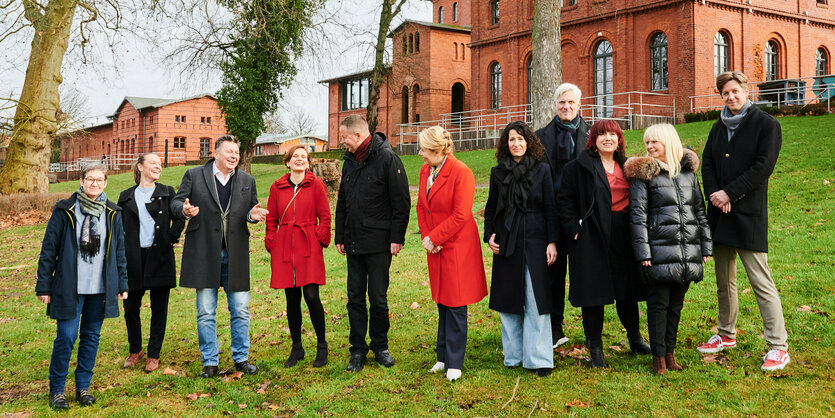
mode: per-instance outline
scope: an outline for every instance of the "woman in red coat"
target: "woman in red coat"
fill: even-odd
[[[265,243],[267,251],[271,254],[271,288],[285,289],[287,304],[287,316],[293,345],[291,352],[283,366],[292,367],[306,355],[301,343],[301,303],[302,293],[310,312],[311,320],[317,336],[317,353],[312,367],[321,367],[327,364],[328,351],[325,336],[325,324],[324,311],[319,295],[318,287],[325,284],[325,268],[322,250],[330,244],[331,217],[330,208],[324,183],[308,170],[311,164],[309,152],[302,146],[294,146],[285,153],[284,162],[291,171],[275,181],[271,187],[269,196]]]
[[[474,176],[467,166],[452,155],[452,141],[449,133],[439,126],[423,130],[419,135],[420,153],[425,163],[420,170],[419,193],[416,209],[423,245],[426,250],[432,298],[438,306],[439,313],[437,341],[437,363],[432,367],[431,373],[447,369],[446,377],[451,381],[460,378],[466,348],[467,330],[467,305],[479,302],[487,295],[486,279],[478,230],[472,212],[475,190]]]

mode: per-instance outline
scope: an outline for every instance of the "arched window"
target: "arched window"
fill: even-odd
[[[458,43],[456,42],[454,42],[454,52],[455,60],[458,60],[459,58],[459,50]]]
[[[403,86],[401,94],[402,107],[401,108],[401,123],[409,123],[409,90],[408,86]]]
[[[502,88],[501,71],[501,67],[498,62],[494,62],[490,68],[490,78],[491,82],[490,86],[491,98],[491,108],[496,109],[501,107],[501,92]]]
[[[668,43],[666,35],[661,31],[652,36],[650,43],[651,59],[651,84],[652,90],[663,90],[668,88],[668,66],[667,47]]]
[[[594,77],[595,109],[595,115],[598,117],[609,117],[612,115],[613,93],[613,55],[611,43],[607,40],[602,40],[596,45],[594,55]]]
[[[413,53],[414,51],[414,36],[413,34],[409,34],[409,53]]]
[[[767,42],[765,49],[765,80],[775,80],[779,78],[779,48],[776,42],[772,40]]]
[[[420,52],[420,39],[419,32],[416,32],[415,35],[415,53]]]
[[[817,49],[815,58],[815,62],[816,76],[828,75],[829,71],[829,63],[827,51],[822,47]]]
[[[420,92],[420,86],[416,83],[412,88],[412,98],[413,120],[415,122],[420,122],[420,115],[418,107],[418,96]]]
[[[407,35],[404,34],[403,37],[403,53],[404,55],[408,53],[408,42]]]
[[[728,35],[720,30],[714,37],[714,77],[724,72],[730,71],[730,44]]]
[[[463,60],[465,59],[465,45],[466,44],[462,43],[460,45],[460,51],[461,49],[460,55],[460,59]]]
[[[529,56],[527,60],[526,66],[527,74],[527,103],[532,105],[532,56]]]
[[[456,22],[458,21],[459,17],[459,7],[457,2],[456,1],[453,5],[453,21]]]
[[[499,23],[500,13],[500,1],[498,0],[492,0],[490,4],[491,8],[491,25],[495,25]]]
[[[438,23],[443,24],[444,22],[444,7],[442,6],[440,6],[438,10]]]

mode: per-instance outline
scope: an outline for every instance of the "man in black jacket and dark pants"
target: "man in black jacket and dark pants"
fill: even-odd
[[[563,83],[556,89],[553,105],[557,114],[549,124],[535,132],[537,136],[546,148],[545,157],[550,166],[555,195],[559,194],[563,167],[570,161],[576,158],[585,148],[589,134],[590,126],[579,114],[581,91],[575,84]],[[553,310],[551,314],[552,339],[555,348],[567,342],[568,338],[564,335],[563,326],[565,299],[565,280],[567,268],[567,239],[561,230],[557,246],[557,261],[550,266],[553,304]]]
[[[369,348],[374,352],[377,363],[389,368],[395,363],[388,350],[389,313],[387,303],[387,291],[389,283],[389,270],[392,257],[397,255],[403,246],[411,205],[408,181],[402,162],[381,133],[370,134],[367,122],[357,114],[345,118],[339,125],[339,141],[349,149],[345,154],[335,216],[335,242],[338,253],[347,256],[347,308],[350,325],[349,341],[351,356],[346,370],[357,372],[363,369]],[[371,309],[366,308],[365,297],[367,291]],[[370,337],[370,345],[365,342],[366,331]]]

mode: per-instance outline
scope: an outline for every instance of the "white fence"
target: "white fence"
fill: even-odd
[[[122,171],[131,169],[136,161],[140,153],[130,154],[132,153],[125,153],[121,154],[115,154],[105,155],[100,158],[80,158],[74,161],[51,163],[48,170],[55,173],[72,172],[80,171],[84,167],[90,164],[97,163],[101,163],[105,165],[108,170],[117,171]],[[169,151],[167,158],[167,165],[182,165],[186,163],[186,156],[185,151],[177,151],[173,152]],[[158,154],[163,160],[163,164],[165,164],[166,155],[162,154]]]

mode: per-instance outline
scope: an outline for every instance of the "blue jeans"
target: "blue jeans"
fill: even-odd
[[[77,390],[89,388],[91,381],[99,344],[100,332],[104,317],[104,307],[105,299],[104,294],[95,294],[93,295],[78,295],[77,313],[74,319],[57,321],[57,334],[54,341],[49,370],[49,386],[50,394],[64,393],[73,346],[80,333],[80,339],[78,347],[77,364],[75,371],[75,385]]]
[[[216,315],[218,292],[217,288],[196,289],[196,300],[198,337],[203,366],[215,366],[219,365],[218,352],[218,342],[216,326]],[[232,292],[226,291],[228,308],[230,312],[230,325],[232,358],[235,363],[239,363],[248,360],[248,350],[250,346],[249,333],[249,324],[250,318],[248,309],[249,295],[248,291]],[[224,249],[221,253],[221,285],[226,290],[228,283],[228,252]]]
[[[527,369],[553,368],[553,353],[550,314],[540,315],[538,311],[529,270],[525,265],[525,298],[524,315],[520,315],[505,313],[499,313],[502,325],[502,339],[504,355],[504,365],[509,367],[521,365]]]

